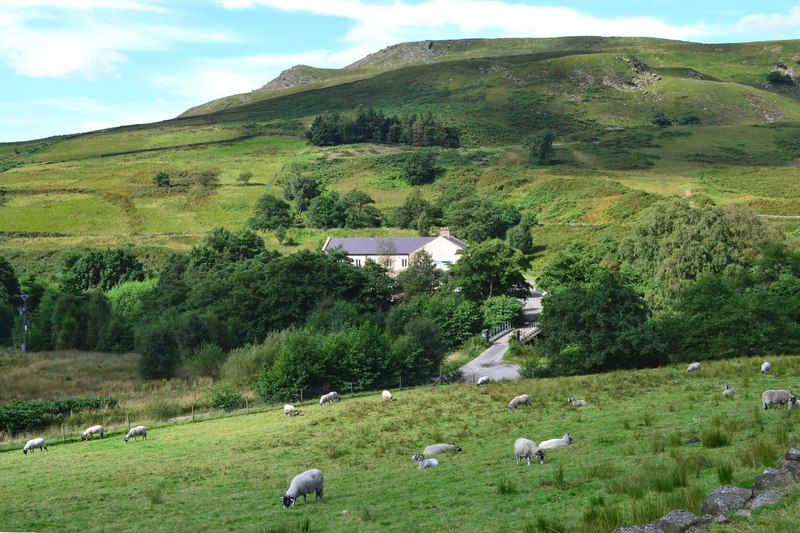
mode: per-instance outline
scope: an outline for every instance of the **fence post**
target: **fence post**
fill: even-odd
[[[402,376],[400,376],[399,379],[399,387],[397,388],[402,389]]]
[[[249,401],[247,397],[245,397],[246,405],[246,410],[249,415]]]
[[[65,443],[66,442],[65,429],[65,425],[63,424],[61,425],[62,431],[62,439]]]
[[[303,401],[303,391],[301,388],[300,395],[300,403],[304,402]]]
[[[351,395],[353,395],[353,384],[352,382],[350,383]]]

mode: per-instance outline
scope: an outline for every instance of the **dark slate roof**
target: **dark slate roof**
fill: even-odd
[[[422,247],[426,244],[436,239],[437,237],[386,237],[382,238],[330,238],[325,247],[324,252],[340,246],[350,255],[408,255]],[[450,238],[454,241],[461,242],[456,239]]]

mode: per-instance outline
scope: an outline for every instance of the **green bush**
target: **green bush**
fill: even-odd
[[[98,410],[107,407],[116,407],[118,403],[116,399],[109,397],[88,397],[71,399],[40,401],[15,401],[0,407],[0,429],[12,433],[41,429],[61,422],[73,413],[88,410]]]
[[[202,343],[194,352],[186,364],[194,375],[213,377],[219,377],[220,369],[226,358],[226,353],[218,345],[211,343]]]
[[[139,370],[142,377],[146,379],[159,379],[173,377],[179,360],[176,341],[170,328],[166,325],[157,324],[145,328],[140,334],[138,345],[138,349],[141,356],[138,362]]]
[[[232,384],[224,382],[214,384],[210,387],[207,393],[208,403],[213,409],[223,409],[229,411],[236,409],[242,404],[242,395]]]

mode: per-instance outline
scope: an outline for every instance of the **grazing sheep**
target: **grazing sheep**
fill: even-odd
[[[42,451],[48,451],[44,438],[36,438],[28,441],[23,448],[23,452],[26,456],[29,451],[33,452],[35,449],[39,449]]]
[[[695,362],[691,364],[687,367],[687,372],[691,372],[698,371],[702,368],[699,362]]]
[[[765,361],[761,366],[761,374],[766,376],[767,372],[771,369],[771,363],[767,361]]]
[[[105,429],[102,425],[96,425],[88,428],[81,433],[80,437],[81,441],[92,438],[94,434],[99,434],[101,439],[104,437]]]
[[[147,431],[145,426],[140,425],[130,429],[127,433],[123,440],[126,444],[132,437],[135,440],[136,437],[142,437],[143,440],[147,440]]]
[[[568,433],[559,439],[551,439],[540,443],[539,446],[540,449],[550,449],[564,447],[570,445],[573,441],[573,437]]]
[[[736,394],[736,390],[732,387],[729,385],[727,383],[722,393],[723,396],[732,396]]]
[[[531,400],[529,394],[524,394],[515,397],[510,401],[508,405],[508,409],[514,409],[521,405],[526,405],[531,406]]]
[[[770,404],[788,404],[788,409],[792,409],[793,404],[797,404],[797,397],[785,390],[768,390],[762,393],[762,400],[764,409],[767,410]]]
[[[515,441],[514,447],[514,451],[517,462],[517,464],[520,464],[520,460],[524,458],[527,459],[527,464],[530,465],[532,457],[538,457],[540,464],[544,464],[545,452],[538,447],[533,441],[524,438],[520,438]]]
[[[461,447],[453,444],[435,444],[426,447],[423,452],[424,455],[438,455],[453,451],[459,452],[463,451]]]
[[[417,453],[411,459],[418,462],[418,468],[421,469],[433,467],[438,466],[439,464],[438,460],[434,458],[428,459],[424,459],[424,455]]]
[[[297,498],[302,495],[306,504],[307,502],[306,495],[314,491],[315,494],[315,500],[323,498],[323,475],[320,469],[311,469],[297,475],[293,478],[287,491],[283,498],[283,507],[286,508],[293,506]]]
[[[479,378],[476,383],[477,386],[480,386],[488,384],[491,380],[488,376],[484,376],[480,378]]]
[[[578,400],[573,397],[569,397],[568,400],[572,407],[583,407],[588,405],[588,402],[585,400]]]
[[[287,416],[297,416],[301,414],[301,412],[291,404],[285,404],[284,407],[284,414]]]
[[[337,391],[333,391],[321,396],[319,402],[319,406],[323,406],[327,403],[333,403],[341,399]]]
[[[394,398],[391,392],[387,390],[385,390],[382,392],[382,396],[383,400],[388,401],[392,401],[395,399]]]

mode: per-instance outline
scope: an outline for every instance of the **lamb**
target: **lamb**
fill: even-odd
[[[767,372],[771,369],[771,363],[767,361],[765,361],[761,366],[761,374],[766,376]]]
[[[341,399],[337,391],[333,391],[321,396],[319,402],[320,406],[324,406],[327,403],[333,403]]]
[[[488,384],[491,380],[488,376],[483,376],[477,380],[476,385],[480,387],[480,386]]]
[[[297,416],[301,414],[301,412],[295,407],[291,404],[285,404],[284,407],[284,414],[287,416]]]
[[[394,398],[391,392],[385,389],[382,393],[382,397],[384,401],[392,401],[395,399]]]
[[[438,455],[453,451],[459,452],[463,451],[461,447],[453,444],[440,444],[442,443],[428,446],[424,449],[423,454],[427,456],[430,455]]]
[[[559,439],[551,439],[540,443],[539,446],[540,449],[552,449],[556,448],[565,447],[573,443],[573,437],[568,433]]]
[[[583,407],[588,405],[588,402],[585,400],[578,400],[573,397],[569,397],[568,400],[572,407]]]
[[[699,362],[695,362],[691,364],[687,367],[687,372],[691,372],[698,371],[702,368]]]
[[[785,390],[767,390],[762,393],[762,400],[764,409],[767,410],[770,404],[788,404],[788,409],[792,409],[792,405],[797,403],[797,397]]]
[[[102,425],[95,425],[88,428],[81,433],[80,437],[81,441],[93,438],[93,434],[99,434],[101,439],[104,437],[105,429]]]
[[[147,440],[147,431],[145,426],[140,425],[130,429],[127,433],[123,440],[126,444],[132,437],[135,442],[135,437],[141,437],[145,440]]]
[[[524,438],[520,438],[515,441],[514,447],[514,451],[517,462],[517,464],[520,464],[520,460],[524,458],[527,459],[527,464],[531,465],[531,458],[535,456],[539,459],[540,464],[544,464],[545,452],[538,447],[533,441]]]
[[[293,506],[297,498],[302,495],[304,499],[304,503],[307,503],[306,495],[312,492],[315,492],[315,500],[323,498],[323,473],[318,469],[311,469],[297,475],[293,478],[287,491],[283,498],[283,507],[286,508]]]
[[[521,405],[526,405],[531,406],[531,400],[529,394],[524,394],[515,397],[510,401],[508,405],[508,409],[514,409]]]
[[[438,466],[439,463],[437,459],[433,458],[429,459],[424,459],[424,455],[417,453],[411,459],[418,462],[418,468],[421,469],[433,467]]]
[[[722,392],[723,397],[724,396],[732,396],[736,394],[736,390],[732,387],[730,385],[726,384],[725,388]]]
[[[28,441],[25,445],[23,449],[24,456],[30,451],[32,453],[36,449],[40,449],[40,451],[48,451],[44,438],[36,438]]]

